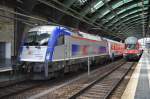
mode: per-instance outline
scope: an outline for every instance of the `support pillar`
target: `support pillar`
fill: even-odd
[[[90,58],[88,56],[88,75],[90,75]]]

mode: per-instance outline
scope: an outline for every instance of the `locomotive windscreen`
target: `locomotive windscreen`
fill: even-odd
[[[44,33],[41,32],[33,31],[32,32],[28,32],[25,42],[25,45],[31,46],[42,45],[47,45],[48,41],[48,40],[50,37],[50,33],[44,32],[46,33],[42,32]]]
[[[125,44],[136,44],[138,41],[139,40],[135,37],[129,37],[125,39]]]
[[[136,49],[136,44],[126,44],[126,49]]]

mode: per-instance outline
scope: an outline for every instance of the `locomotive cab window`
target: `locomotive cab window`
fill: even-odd
[[[57,46],[65,44],[64,43],[64,36],[60,36],[57,40]]]
[[[48,39],[50,38],[50,34],[46,32],[42,32],[34,31],[32,32],[28,32],[25,42],[25,45],[32,46],[43,45],[47,45],[48,43]]]
[[[39,40],[38,40],[41,46],[42,45],[48,45],[48,41],[50,37],[50,34],[46,33],[41,33],[43,34],[40,34]]]
[[[129,44],[125,46],[128,48],[126,49],[136,49],[136,44]]]

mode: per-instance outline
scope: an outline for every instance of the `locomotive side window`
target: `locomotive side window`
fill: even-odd
[[[65,44],[64,43],[64,36],[60,36],[57,40],[57,46]]]

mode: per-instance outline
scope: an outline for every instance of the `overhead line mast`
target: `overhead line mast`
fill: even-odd
[[[144,14],[144,0],[142,0],[142,12],[143,24],[143,37],[145,37],[146,36],[145,31],[145,27]]]

